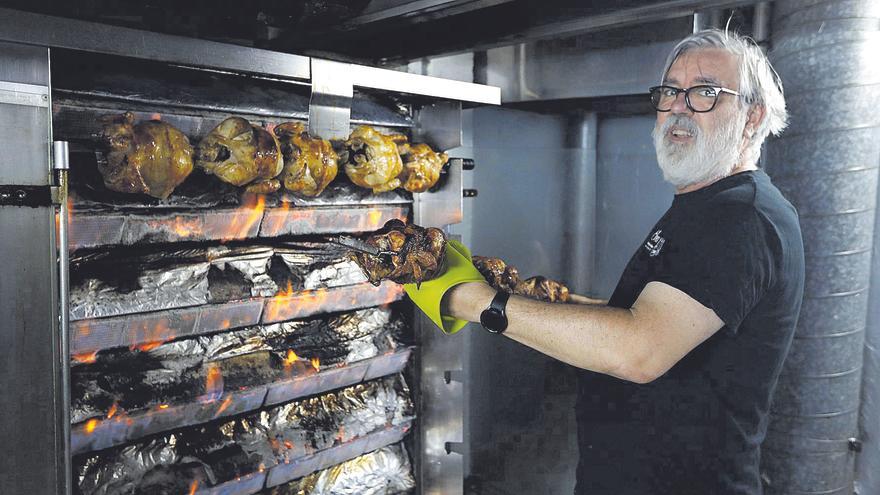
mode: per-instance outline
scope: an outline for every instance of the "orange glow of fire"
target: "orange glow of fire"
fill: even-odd
[[[291,349],[289,349],[285,360],[285,366],[287,367],[291,366],[297,361],[300,359],[298,355]]]
[[[196,218],[187,219],[183,217],[177,216],[171,225],[171,229],[180,237],[185,238],[191,237],[195,234],[200,233],[202,229],[199,220]]]
[[[117,413],[118,407],[117,403],[114,403],[109,410],[107,414],[107,419],[110,419]]]
[[[168,319],[164,318],[154,323],[150,322],[146,322],[135,324],[130,331],[132,342],[136,342],[129,347],[131,351],[138,350],[142,352],[147,352],[156,348],[175,337],[176,335],[174,330],[170,328]]]
[[[258,472],[263,473],[265,470],[265,465],[262,463],[260,463],[258,467]]]
[[[197,480],[193,480],[190,486],[189,495],[194,495],[198,489],[199,483]]]
[[[250,195],[243,205],[235,212],[229,225],[222,233],[221,238],[224,241],[245,238],[247,237],[252,227],[262,219],[265,208],[265,196],[261,195],[256,195],[256,199]]]
[[[316,371],[320,371],[320,359],[317,357],[312,357],[310,360],[312,366]]]
[[[221,404],[216,413],[215,412],[215,417],[219,416],[231,405],[232,401],[232,397],[228,396]]]
[[[99,422],[99,420],[92,418],[92,419],[88,420],[85,426],[85,430],[87,434],[92,434],[95,430]]]
[[[150,120],[161,120],[162,118],[161,114],[159,113],[154,113],[150,115]]]
[[[160,404],[158,407],[159,409],[164,410],[169,408],[169,405],[167,404]]]
[[[95,363],[97,359],[97,355],[98,351],[96,349],[95,351],[80,353],[76,353],[72,355],[72,359],[78,363],[87,364]]]
[[[376,209],[370,209],[368,213],[368,217],[369,227],[374,228],[378,228],[381,224],[382,219],[383,215],[381,211]]]
[[[285,447],[288,449],[293,449],[294,447],[294,445],[289,441],[286,440],[283,442]]]
[[[206,402],[212,402],[218,400],[223,394],[224,386],[222,373],[219,366],[215,362],[208,365],[206,378],[205,393],[202,399]]]

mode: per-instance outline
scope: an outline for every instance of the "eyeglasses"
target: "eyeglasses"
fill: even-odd
[[[712,111],[716,105],[719,97],[722,92],[736,96],[741,96],[738,92],[724,87],[707,85],[699,85],[684,89],[662,85],[653,87],[649,89],[652,104],[657,111],[664,112],[670,111],[675,101],[680,93],[684,93],[686,106],[695,113],[703,113]]]

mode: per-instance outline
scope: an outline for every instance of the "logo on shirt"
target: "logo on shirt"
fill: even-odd
[[[645,248],[648,252],[649,256],[654,257],[659,255],[667,239],[661,236],[662,232],[662,229],[658,229],[658,230],[654,232],[645,244]]]

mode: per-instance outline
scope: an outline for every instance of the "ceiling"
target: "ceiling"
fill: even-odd
[[[52,15],[272,49],[279,51],[376,64],[390,64],[438,54],[452,53],[539,39],[551,39],[597,31],[607,33],[583,42],[599,44],[621,42],[615,36],[623,37],[628,42],[644,37],[646,41],[657,34],[630,28],[642,19],[646,22],[686,15],[696,8],[722,7],[748,3],[734,0],[539,0],[296,0],[206,1],[150,0],[136,4],[122,0],[1,0],[3,6]]]

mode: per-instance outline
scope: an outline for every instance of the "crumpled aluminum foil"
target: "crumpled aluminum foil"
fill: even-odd
[[[399,344],[395,338],[405,324],[399,316],[392,320],[393,312],[387,308],[376,307],[356,311],[301,320],[249,327],[234,331],[205,335],[169,342],[147,351],[120,349],[98,355],[96,364],[90,365],[79,364],[73,367],[72,382],[71,421],[76,424],[93,417],[104,417],[112,405],[129,403],[131,380],[118,380],[118,374],[131,375],[136,374],[141,387],[137,392],[146,405],[174,402],[187,399],[165,393],[160,397],[152,397],[150,391],[181,389],[172,385],[189,380],[204,381],[206,365],[262,352],[274,352],[282,362],[289,348],[304,358],[319,357],[323,366],[360,361],[397,348]],[[277,372],[270,367],[244,369],[245,386],[261,384],[269,376]]]
[[[352,261],[346,258],[345,250],[338,246],[317,242],[293,242],[278,246],[249,246],[233,248],[218,246],[173,251],[142,253],[130,258],[114,258],[110,252],[88,253],[76,256],[72,263],[75,283],[70,288],[70,314],[72,320],[103,317],[187,307],[239,298],[241,294],[231,296],[215,286],[209,276],[211,267],[229,275],[230,280],[245,281],[243,286],[232,291],[249,293],[251,297],[271,297],[280,291],[279,282],[273,279],[270,270],[273,257],[278,257],[289,270],[288,278],[297,290],[309,290],[356,285],[367,280],[360,268]],[[130,281],[113,280],[130,273]]]
[[[389,424],[396,425],[412,419],[413,407],[409,390],[401,374],[372,381],[229,420],[209,423],[88,456],[79,456],[74,459],[80,492],[84,495],[105,495],[146,490],[141,484],[151,471],[177,466],[185,463],[199,466],[213,485],[256,470],[261,466],[267,469],[279,463],[294,459],[385,428]]]
[[[147,270],[137,276],[137,284],[139,288],[129,292],[124,292],[102,280],[94,278],[86,280],[84,284],[70,287],[70,319],[75,320],[112,316],[125,313],[152,311],[162,309],[200,305],[208,303],[208,282],[207,275],[210,263],[197,263],[159,270]]]
[[[367,282],[368,280],[362,269],[353,260],[343,260],[323,267],[308,273],[303,282],[304,289],[311,290],[322,288],[329,288],[352,285]]]
[[[267,495],[389,495],[402,493],[415,489],[415,481],[409,456],[402,442],[397,444],[379,449],[329,468],[317,472],[295,481],[261,492]]]

